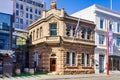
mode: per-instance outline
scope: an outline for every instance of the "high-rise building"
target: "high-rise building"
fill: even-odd
[[[94,21],[95,25],[96,23],[95,36],[95,43],[97,46],[95,49],[94,53],[95,55],[94,59],[95,65],[94,64],[95,69],[95,73],[102,73],[106,72],[106,47],[107,49],[106,44],[106,35],[107,27],[109,28],[107,29],[112,29],[113,33],[113,48],[110,49],[114,51],[113,52],[112,54],[109,54],[109,69],[112,71],[119,71],[120,69],[120,53],[119,55],[120,51],[120,12],[115,11],[98,5],[93,5],[89,7],[73,14],[72,15],[72,16],[79,17],[89,20]],[[112,24],[109,24],[110,23]]]
[[[13,75],[12,74],[12,57],[11,59],[12,53],[13,53],[11,49],[12,45],[12,41],[11,43],[12,39],[12,20],[13,8],[12,10],[13,4],[11,0],[3,0],[0,4],[0,75],[7,76]],[[8,64],[10,65],[5,65]]]
[[[28,25],[35,21],[39,18],[41,17],[42,12],[45,8],[45,3],[43,2],[38,1],[40,0],[13,0],[13,5],[14,19],[14,28],[17,29],[27,30],[28,29]]]
[[[13,25],[14,29],[13,36],[13,45],[12,47],[14,51],[15,49],[15,53],[16,57],[14,59],[14,64],[15,62],[14,66],[15,68],[13,69],[18,68],[23,69],[24,67],[28,67],[28,60],[27,56],[28,56],[26,43],[28,31],[27,32],[28,26],[29,25],[33,22],[40,18],[42,14],[42,12],[46,7],[45,2],[42,2],[42,0],[41,1],[39,0],[13,0],[13,12],[14,20]]]

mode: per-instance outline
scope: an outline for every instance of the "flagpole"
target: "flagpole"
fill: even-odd
[[[77,32],[79,25],[80,19],[79,17],[77,25],[75,29],[75,32],[73,36],[73,41],[76,36],[77,36]]]
[[[109,75],[109,61],[108,52],[109,54],[108,47],[108,21],[107,19],[106,30],[106,75]]]

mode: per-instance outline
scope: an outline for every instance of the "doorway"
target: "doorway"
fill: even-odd
[[[104,55],[99,55],[99,72],[102,73],[104,72]]]
[[[56,58],[50,58],[50,71],[56,71]]]

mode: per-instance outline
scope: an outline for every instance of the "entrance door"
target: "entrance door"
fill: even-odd
[[[56,71],[56,58],[50,58],[50,71]]]
[[[102,73],[104,72],[104,57],[105,56],[101,55],[99,57],[99,72]]]

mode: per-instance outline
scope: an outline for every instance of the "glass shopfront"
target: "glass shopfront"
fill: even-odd
[[[108,69],[113,70],[120,70],[120,57],[118,56],[109,56],[109,64],[110,68]]]

